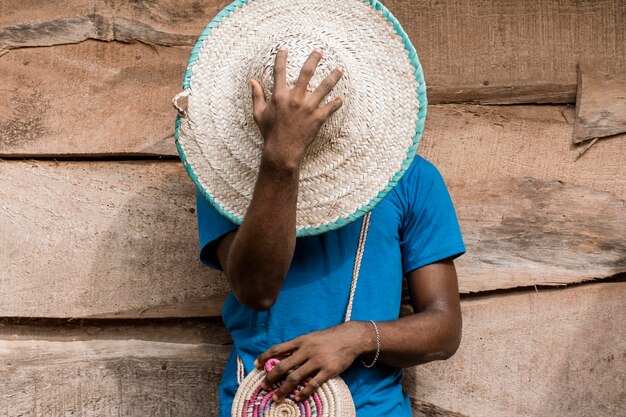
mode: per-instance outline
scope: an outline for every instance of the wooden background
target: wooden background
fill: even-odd
[[[0,0],[0,388],[0,416],[216,416],[217,386],[231,343],[218,315],[228,287],[223,276],[199,264],[194,187],[178,159],[172,137],[175,116],[169,100],[179,91],[190,50],[202,28],[228,1],[120,0],[66,1]],[[439,167],[451,191],[469,252],[457,261],[464,317],[464,334],[461,348],[451,360],[406,369],[404,385],[413,400],[414,416],[625,416],[626,332],[626,134],[601,140],[579,159],[572,143],[577,62],[584,62],[613,77],[626,78],[626,3],[622,0],[389,0],[385,3],[408,31],[424,68],[430,106],[420,153]]]

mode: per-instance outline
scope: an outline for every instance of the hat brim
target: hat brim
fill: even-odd
[[[325,1],[326,9],[316,11],[320,16],[306,19],[332,26],[332,19],[337,18],[350,27],[350,31],[341,31],[340,36],[347,36],[334,44],[335,49],[341,49],[343,44],[352,45],[360,35],[375,36],[366,40],[367,46],[386,63],[392,63],[389,73],[377,79],[376,62],[369,66],[355,65],[373,56],[354,56],[354,48],[340,53],[347,63],[347,72],[352,71],[355,95],[346,130],[347,143],[342,142],[316,160],[312,159],[303,163],[299,188],[296,236],[314,235],[339,228],[359,218],[376,206],[398,183],[412,162],[422,137],[427,107],[426,88],[417,54],[408,37],[397,20],[380,2],[372,0],[344,0],[340,2]],[[245,66],[250,64],[242,57],[250,52],[250,40],[243,36],[235,40],[232,35],[241,31],[242,18],[256,19],[277,31],[271,39],[280,36],[280,19],[295,19],[283,14],[274,22],[261,14],[260,7],[271,5],[271,1],[253,0],[247,1],[239,0],[230,4],[214,17],[202,33],[192,51],[183,83],[183,89],[190,90],[188,114],[196,116],[192,123],[187,119],[176,118],[175,142],[185,168],[197,187],[219,212],[236,224],[241,224],[250,201],[258,170],[262,141],[248,109],[241,105],[249,96],[242,96],[241,83],[245,84]],[[218,58],[227,63],[216,69],[215,63]],[[290,10],[299,10],[297,5],[292,1]],[[227,43],[226,52],[216,47]],[[347,16],[354,17],[354,22],[345,22]],[[373,94],[380,104],[370,98]]]

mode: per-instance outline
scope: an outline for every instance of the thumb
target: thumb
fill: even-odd
[[[250,85],[252,91],[253,107],[253,117],[258,124],[261,119],[261,116],[265,108],[266,104],[263,88],[257,80],[251,79],[248,81],[248,85]]]

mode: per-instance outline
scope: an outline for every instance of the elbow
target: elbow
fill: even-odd
[[[272,307],[275,303],[276,299],[268,297],[253,297],[245,300],[239,300],[242,304],[249,308],[260,311],[265,311]]]
[[[441,355],[440,360],[446,360],[451,358],[457,351],[460,345],[461,338],[460,333],[458,337],[452,338],[445,343],[441,351]]]
[[[270,295],[263,295],[256,291],[233,291],[236,299],[243,305],[249,308],[260,311],[265,311],[271,308],[275,303],[278,298]]]
[[[249,308],[260,311],[265,311],[271,308],[275,303],[278,297],[278,290],[281,288],[275,289],[270,288],[265,284],[268,282],[272,282],[265,279],[241,281],[233,278],[230,283],[243,282],[247,283],[244,285],[232,285],[233,293],[236,299],[243,305]],[[253,285],[254,282],[261,283],[258,285]]]
[[[431,348],[426,356],[426,360],[421,363],[433,361],[450,359],[457,351],[460,346],[462,335],[462,321],[460,311],[456,314],[449,311],[439,311],[439,326],[435,336],[432,340]]]
[[[450,323],[448,330],[445,337],[441,344],[440,354],[439,360],[445,360],[450,359],[457,351],[460,345],[462,337],[462,324],[459,316],[458,320],[453,320],[453,323]]]

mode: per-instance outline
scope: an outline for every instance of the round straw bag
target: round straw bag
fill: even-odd
[[[337,229],[361,217],[375,207],[397,184],[412,162],[421,139],[427,110],[426,87],[417,54],[408,37],[395,17],[378,0],[236,0],[221,11],[205,28],[192,51],[183,82],[183,90],[172,100],[179,113],[176,121],[175,140],[182,162],[198,189],[217,211],[235,224],[242,224],[252,198],[261,160],[264,140],[253,118],[251,91],[247,81],[254,78],[261,83],[268,101],[273,91],[273,67],[279,46],[287,47],[286,81],[289,88],[294,86],[303,64],[315,47],[323,49],[322,57],[308,86],[311,92],[338,66],[344,67],[343,77],[321,103],[324,104],[338,96],[343,98],[343,106],[326,120],[304,154],[300,168],[296,216],[296,236],[310,236]]]
[[[348,387],[340,377],[334,377],[327,381],[307,399],[300,401],[296,401],[294,392],[289,394],[282,403],[273,403],[272,396],[279,386],[268,392],[262,389],[260,385],[266,375],[279,361],[275,357],[266,362],[264,370],[255,369],[249,373],[240,386],[234,399],[232,416],[243,417],[251,416],[276,417],[296,417],[329,416],[355,417],[356,411]],[[306,386],[305,380],[295,389],[300,390]]]
[[[231,417],[356,417],[356,411],[349,388],[339,375],[330,379],[323,384],[307,399],[300,401],[295,401],[295,391],[302,389],[306,384],[305,380],[280,403],[275,403],[271,397],[280,385],[275,385],[273,389],[269,391],[262,389],[260,385],[266,374],[280,361],[273,357],[266,362],[263,370],[254,369],[243,379],[243,364],[241,358],[237,356],[239,386],[232,404]],[[360,267],[371,216],[371,212],[367,212],[363,218],[356,254],[349,297],[344,322],[350,321],[354,296],[356,289]]]

